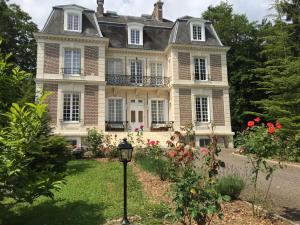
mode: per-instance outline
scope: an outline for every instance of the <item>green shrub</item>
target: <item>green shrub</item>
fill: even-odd
[[[141,152],[139,152],[135,154],[135,160],[138,165],[144,170],[149,172],[160,177],[161,180],[171,180],[171,172],[170,174],[171,169],[171,165],[168,161],[161,158],[154,158],[150,157],[145,154]]]
[[[243,179],[237,176],[230,175],[228,176],[222,177],[217,181],[216,188],[218,192],[222,195],[227,195],[231,197],[233,199],[237,199],[244,188],[245,187],[245,183]]]

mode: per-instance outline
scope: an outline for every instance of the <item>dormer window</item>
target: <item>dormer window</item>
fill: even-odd
[[[64,30],[66,31],[77,32],[81,32],[82,30],[82,11],[77,9],[78,8],[70,9],[72,8],[64,9]]]
[[[128,26],[128,45],[143,45],[143,24],[135,23],[129,23]]]
[[[191,33],[191,40],[194,41],[205,41],[205,25],[204,23],[199,21],[200,22],[196,21],[198,22],[193,22],[189,23],[192,25],[190,25]]]
[[[79,15],[77,14],[72,13],[68,13],[67,18],[68,16],[67,21],[67,29],[71,31],[79,31]]]

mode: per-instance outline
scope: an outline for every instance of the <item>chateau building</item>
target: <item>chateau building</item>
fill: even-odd
[[[172,130],[178,130],[183,126],[193,123],[195,129],[197,145],[203,146],[208,143],[209,127],[210,122],[215,124],[215,132],[226,147],[231,144],[232,133],[231,128],[226,54],[229,49],[222,44],[211,22],[203,19],[186,16],[180,17],[174,22],[163,18],[163,3],[159,0],[154,4],[154,9],[151,15],[144,14],[139,17],[121,15],[112,11],[104,11],[104,0],[97,0],[97,11],[92,10],[76,5],[66,5],[54,6],[52,11],[43,29],[35,35],[38,50],[36,84],[37,93],[44,91],[51,92],[47,99],[49,113],[54,132],[62,135],[74,143],[81,144],[82,139],[87,135],[87,130],[94,127],[103,131],[123,135],[142,126],[145,132],[145,137],[160,139],[163,143]]]

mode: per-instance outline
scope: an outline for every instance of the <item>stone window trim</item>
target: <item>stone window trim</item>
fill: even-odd
[[[65,68],[65,49],[79,49],[80,51],[80,64],[81,74],[79,75],[83,75],[84,73],[85,68],[84,57],[84,47],[83,45],[79,45],[75,43],[65,43],[60,45],[60,57],[59,56],[60,72],[63,76],[64,70],[63,72],[63,68]],[[69,76],[73,74],[67,74]],[[78,74],[75,74],[75,76],[78,76]]]
[[[193,59],[193,79],[197,82],[209,81],[209,68],[208,57],[206,56],[194,56]],[[201,67],[203,66],[203,64],[201,64],[200,60],[204,60],[204,65],[205,68]],[[201,74],[201,70],[202,72],[204,69],[205,74]],[[198,64],[198,65],[196,64],[197,62]],[[205,79],[202,78],[204,77]]]
[[[121,97],[109,97],[107,98],[106,99],[106,120],[112,122],[124,122],[126,119],[126,103],[125,98]],[[112,115],[110,115],[111,113],[109,107],[109,102],[112,101],[114,102],[114,109],[116,112],[116,104],[117,100],[121,100],[121,117],[121,121],[117,121],[117,116],[116,114]],[[112,116],[113,118],[110,117]]]
[[[168,121],[168,106],[169,108],[168,104],[168,100],[164,98],[150,98],[149,101],[148,105],[149,109],[149,119],[150,123],[155,122],[164,122]],[[159,102],[163,102],[163,120],[155,121],[153,121],[152,116],[152,102]],[[158,103],[156,103],[157,106]],[[158,109],[157,110],[158,112]]]
[[[210,96],[202,95],[196,95],[194,98],[194,104],[195,114],[195,118],[194,118],[197,124],[198,123],[203,124],[207,124],[211,122],[210,105]],[[204,116],[203,109],[203,99],[206,99],[207,117],[207,118],[204,122],[203,119],[203,114]],[[201,104],[200,105],[201,109],[200,110],[198,106],[197,108],[197,102]],[[198,115],[199,114],[201,118],[201,120],[199,120]]]
[[[206,40],[205,29],[205,23],[202,21],[191,21],[190,24],[190,33],[191,41],[200,41],[204,42]]]
[[[63,102],[62,100],[63,105],[63,109],[62,107],[63,113],[63,123],[68,124],[76,124],[80,123],[81,117],[81,103],[82,105],[81,97],[81,93],[79,92],[63,92],[62,94]],[[68,94],[70,97],[70,105],[68,106],[65,101],[67,96]],[[78,113],[73,111],[76,108],[78,108]],[[76,107],[76,98],[78,98],[78,104]],[[70,119],[65,118],[68,116],[67,114],[69,114]],[[67,112],[69,106],[69,113],[68,113]],[[75,102],[75,106],[74,104]]]
[[[128,40],[128,45],[143,46],[143,29],[144,25],[139,23],[129,23],[127,24]]]
[[[74,8],[72,9],[64,9],[64,30],[67,31],[73,32],[77,32],[81,33],[82,31],[82,12],[80,9]],[[75,21],[79,23],[76,25]],[[76,19],[77,17],[77,21]],[[71,22],[70,20],[71,18]]]

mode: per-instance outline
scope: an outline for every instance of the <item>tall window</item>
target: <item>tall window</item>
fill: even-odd
[[[195,80],[199,80],[204,81],[208,80],[207,70],[206,65],[206,59],[204,58],[195,58],[194,61],[194,68],[195,76]]]
[[[79,75],[81,71],[81,53],[80,49],[65,49],[64,54],[64,74],[74,74]]]
[[[140,30],[136,29],[131,29],[130,32],[131,37],[130,38],[131,41],[130,44],[140,45],[141,44],[140,41]]]
[[[120,59],[108,59],[107,66],[107,72],[108,74],[117,75],[122,75],[123,68],[121,67],[123,67],[122,60]]]
[[[131,81],[132,83],[141,84],[143,83],[143,70],[142,61],[131,61]]]
[[[74,13],[67,13],[67,30],[72,31],[79,31],[79,15]]]
[[[108,99],[108,118],[110,122],[122,122],[123,120],[123,100],[121,99]]]
[[[78,122],[80,117],[80,94],[78,93],[65,93],[64,96],[63,116],[63,120],[66,122],[72,122],[70,121]]]
[[[196,121],[199,122],[209,122],[208,103],[208,97],[196,97]]]
[[[164,101],[162,100],[152,100],[151,103],[151,112],[152,122],[157,122],[155,123],[164,122]]]
[[[202,26],[200,25],[193,25],[192,28],[193,36],[193,40],[202,40]]]
[[[158,85],[163,84],[163,67],[162,63],[151,63],[151,84],[155,84]]]

